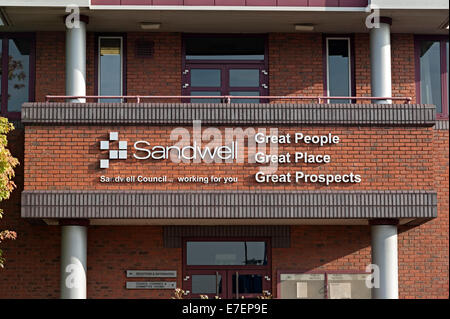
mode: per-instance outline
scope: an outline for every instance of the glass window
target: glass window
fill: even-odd
[[[9,71],[8,82],[8,112],[20,112],[22,104],[29,100],[29,81],[30,61],[31,45],[29,40],[24,38],[17,38],[15,39],[9,39],[9,47],[8,49],[9,53],[8,66]]]
[[[261,294],[263,290],[263,280],[262,275],[247,274],[241,275],[243,274],[238,274],[238,288],[239,286],[238,293],[241,294],[249,294],[256,293]],[[232,293],[235,294],[236,292],[236,274],[232,274]]]
[[[350,50],[350,39],[337,39],[327,38],[327,76],[328,96],[351,96]],[[342,100],[339,99],[335,100],[330,100],[331,103],[348,103],[350,100]]]
[[[441,75],[440,52],[440,41],[423,41],[420,45],[420,78],[421,84],[420,88],[421,92],[421,102],[423,103],[436,105],[436,113],[442,113],[441,86]]]
[[[220,87],[221,85],[221,70],[219,69],[191,69],[191,87]]]
[[[104,96],[122,96],[122,83],[123,79],[122,70],[122,37],[99,37],[99,95]],[[120,99],[101,99],[101,102],[120,102]]]
[[[280,275],[280,297],[283,299],[326,299],[325,290],[325,274],[303,274],[288,273]]]
[[[446,45],[446,64],[447,68],[446,71],[447,78],[446,76],[447,81],[446,85],[447,93],[447,115],[448,115],[449,97],[449,43],[447,40]]]
[[[30,87],[32,83],[32,73],[33,67],[31,58],[34,47],[34,42],[31,36],[19,35],[12,35],[1,38],[0,41],[0,101],[1,111],[5,116],[16,118],[20,117],[20,113],[22,104],[29,101],[33,98],[30,94]],[[4,72],[3,67],[6,63],[8,71]],[[7,83],[6,86],[1,84]],[[6,49],[4,53],[2,49]]]
[[[222,92],[218,91],[191,91],[191,96],[220,96]],[[221,101],[220,99],[206,98],[200,98],[194,99],[196,98],[192,99],[191,98],[191,103],[220,103]]]
[[[323,273],[306,274],[298,273],[285,273],[280,275],[280,295],[281,299],[371,299],[372,295],[372,289],[365,284],[371,275],[367,273],[335,273],[325,272]]]
[[[229,86],[232,87],[259,87],[260,80],[259,75],[260,72],[259,69],[232,69],[230,70],[229,71]]]
[[[232,96],[259,96],[261,92],[257,91],[231,91],[230,94]],[[232,103],[258,103],[261,101],[258,99],[242,99],[236,98],[231,100]]]
[[[265,50],[265,41],[263,37],[252,37],[189,37],[185,39],[186,55],[186,60],[264,60]]]
[[[187,265],[267,265],[266,242],[238,241],[229,241],[207,242],[193,241],[191,242],[187,242]]]
[[[449,42],[440,37],[425,37],[421,36],[416,43],[416,49],[419,68],[416,72],[420,75],[420,87],[416,88],[420,91],[420,103],[429,104],[434,104],[436,107],[437,118],[448,118],[449,90],[448,86],[449,50]]]
[[[327,279],[328,283],[327,287],[328,297],[330,299],[372,299],[372,289],[367,287],[366,282],[369,274],[328,274]]]
[[[192,294],[216,294],[218,289],[219,294],[223,293],[222,292],[222,275],[192,275]]]

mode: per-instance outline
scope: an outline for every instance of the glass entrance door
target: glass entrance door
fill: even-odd
[[[271,284],[270,275],[271,271],[270,262],[270,250],[269,241],[264,239],[248,240],[213,240],[209,241],[197,240],[187,240],[184,242],[183,289],[190,292],[186,295],[190,298],[199,298],[203,295],[209,298],[233,299],[238,298],[256,298],[271,290]]]
[[[244,64],[240,63],[216,64],[207,63],[209,64],[199,64],[187,65],[183,75],[183,95],[198,96],[210,96],[210,98],[194,98],[184,102],[199,103],[218,103],[225,102],[213,96],[244,96],[251,98],[232,99],[231,103],[258,103],[263,102],[256,96],[263,96],[268,95],[268,75],[262,64]]]
[[[210,299],[220,298],[221,299],[239,299],[243,298],[247,299],[256,298],[263,295],[265,291],[271,292],[269,276],[265,271],[235,269],[237,270],[196,270],[188,271],[184,290],[189,291],[188,298],[201,298],[201,296],[206,296]]]

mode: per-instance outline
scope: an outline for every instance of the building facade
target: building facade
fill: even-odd
[[[43,1],[0,0],[1,76],[1,114],[11,120],[16,128],[9,136],[9,147],[20,162],[15,179],[18,187],[2,205],[6,214],[1,226],[18,232],[17,240],[2,243],[6,265],[0,273],[0,298],[171,298],[175,288],[183,288],[186,297],[252,298],[267,293],[279,298],[448,298],[449,257],[448,154],[448,1],[287,0],[111,0]]]

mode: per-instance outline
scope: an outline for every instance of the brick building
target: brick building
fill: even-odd
[[[449,227],[448,178],[448,1],[329,0],[105,0],[43,1],[0,0],[0,32],[1,78],[1,111],[17,128],[9,135],[9,148],[20,161],[15,180],[18,187],[2,205],[6,213],[0,227],[16,230],[19,239],[2,243],[7,266],[0,273],[0,298],[171,298],[175,286],[185,289],[187,298],[218,295],[222,298],[256,297],[266,291],[278,298],[448,298]],[[378,285],[372,289],[366,283],[371,270]]]

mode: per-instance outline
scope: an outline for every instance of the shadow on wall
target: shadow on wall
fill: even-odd
[[[280,269],[290,269],[304,272],[308,271],[323,270],[343,270],[364,271],[366,267],[371,261],[370,240],[370,226],[330,226],[302,225],[300,226],[292,226],[291,231],[291,244],[290,248],[273,249],[273,270],[276,271]]]

